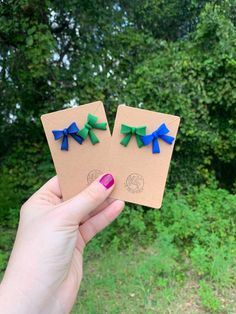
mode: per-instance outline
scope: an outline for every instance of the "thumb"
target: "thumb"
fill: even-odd
[[[60,207],[66,217],[78,224],[82,219],[104,202],[106,198],[110,195],[114,187],[115,181],[112,175],[108,173],[101,176],[97,178],[94,182],[81,192],[77,195],[71,199],[61,204]]]

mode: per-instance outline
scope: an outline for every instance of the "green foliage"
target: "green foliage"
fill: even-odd
[[[221,304],[219,300],[215,295],[213,290],[212,289],[205,281],[201,281],[200,283],[200,287],[198,291],[199,295],[203,305],[206,309],[212,313],[219,313],[221,309]]]
[[[146,311],[164,313],[168,308],[170,313],[175,313],[177,304],[181,303],[184,308],[190,303],[189,312],[194,309],[194,304],[201,304],[204,310],[210,313],[230,313],[234,312],[230,303],[236,297],[229,292],[234,291],[236,274],[235,260],[236,250],[235,244],[236,238],[235,219],[236,197],[225,190],[212,188],[193,188],[185,196],[178,186],[175,190],[167,191],[165,197],[163,207],[159,210],[152,210],[127,204],[125,210],[117,220],[90,243],[86,252],[88,266],[98,271],[98,277],[90,276],[91,270],[85,276],[89,282],[85,282],[79,305],[75,307],[80,312],[93,312],[93,307],[97,304],[99,313],[109,309],[115,313],[121,311],[120,307],[123,301],[117,301],[117,295],[135,295],[135,305],[129,297],[125,302],[126,306],[137,313],[144,313],[139,304],[145,304]],[[99,296],[94,300],[94,293],[90,295],[88,287],[93,287],[92,291],[96,290]],[[111,302],[99,303],[98,298],[105,299],[108,294]],[[192,290],[188,287],[193,285],[193,281],[196,286],[196,290]],[[109,269],[109,275],[107,278],[107,269]],[[179,313],[182,307],[178,307]]]
[[[192,271],[188,269],[188,264],[181,257],[171,242],[171,239],[164,238],[154,242],[146,248],[144,248],[136,244],[131,248],[123,250],[117,250],[111,247],[102,249],[100,253],[95,255],[89,243],[89,250],[85,249],[84,277],[77,302],[72,311],[73,314],[82,313],[92,313],[96,314],[109,313],[151,313],[231,313],[235,313],[235,296],[234,289],[224,289],[224,294],[210,282],[197,277]],[[179,279],[179,274],[185,273],[186,276]]]
[[[198,1],[186,0],[188,1],[174,0],[167,1],[153,0],[139,0],[135,2],[130,1],[129,5],[126,6],[127,10],[128,17],[134,24],[134,25],[138,30],[145,29],[146,32],[150,32],[154,38],[169,40],[173,40],[173,41],[185,36],[190,32],[194,30],[197,22],[197,18],[202,9],[207,1],[203,0]]]
[[[124,211],[118,219],[102,233],[96,236],[89,245],[86,251],[86,257],[85,280],[78,303],[73,313],[85,313],[122,312],[121,306],[137,313],[143,313],[144,310],[151,313],[165,313],[167,309],[171,313],[182,313],[182,307],[188,312],[194,311],[194,306],[210,313],[231,313],[235,312],[234,291],[236,274],[235,259],[236,223],[235,219],[236,197],[225,190],[212,188],[194,188],[184,196],[180,189],[176,187],[174,191],[166,191],[163,207],[159,210],[148,210],[139,206],[127,205]],[[97,298],[93,299],[95,290]],[[95,268],[97,276],[93,274]],[[103,301],[109,298],[110,302]],[[191,305],[186,310],[187,304]],[[191,288],[192,284],[197,288]],[[131,299],[135,297],[135,303]]]
[[[49,158],[49,151],[47,147],[41,143],[33,144],[33,145],[29,142],[23,142],[12,148],[10,157],[4,161],[2,168],[0,170],[0,218],[2,223],[6,220],[12,220],[13,225],[15,223],[15,219],[13,215],[14,209],[18,212],[23,202],[43,184],[48,179],[54,175],[54,169],[52,163],[48,163]],[[11,214],[12,219],[8,217]]]
[[[3,253],[0,249],[0,271],[4,271],[7,265],[7,259],[8,261],[7,255],[4,251]]]
[[[179,262],[181,258],[177,249],[172,243],[170,238],[165,236],[160,235],[157,240],[153,243],[152,247],[153,251],[150,251],[146,258],[140,266],[138,270],[138,274],[142,277],[140,278],[144,285],[148,285],[150,281],[154,281],[156,285],[161,287],[165,287],[171,284],[171,280],[180,278],[181,274],[182,268],[178,262]]]
[[[179,181],[186,187],[192,183],[210,182],[214,176],[220,181],[220,185],[230,187],[235,180],[236,140],[236,125],[235,120],[236,96],[235,92],[236,82],[236,53],[236,30],[232,22],[224,15],[220,6],[208,4],[202,12],[196,32],[192,34],[191,40],[177,43],[170,43],[163,41],[159,41],[159,48],[146,59],[143,63],[139,63],[129,77],[123,98],[124,102],[147,109],[181,115],[181,124],[176,146],[176,151],[171,174],[170,182],[173,187]]]
[[[190,254],[192,263],[193,269],[200,277],[204,277],[212,280],[219,287],[231,286],[232,288],[235,284],[235,247],[232,245],[226,245],[222,247],[215,246],[215,248],[209,247],[211,248],[206,248],[202,246],[195,246]]]
[[[178,263],[179,255],[176,249],[167,238],[162,238],[146,249],[136,245],[124,251],[117,250],[111,247],[103,250],[93,258],[94,251],[91,246],[85,253],[85,259],[84,280],[81,287],[80,296],[78,300],[79,304],[74,307],[73,313],[128,313],[129,309],[133,313],[164,313],[169,304],[176,299],[177,294],[182,282],[178,278],[183,268]]]
[[[236,234],[236,222],[235,218],[236,196],[231,194],[225,190],[205,189],[194,189],[185,196],[178,190],[166,192],[164,203],[161,210],[146,210],[141,207],[135,207],[132,205],[127,205],[125,210],[117,221],[94,239],[90,247],[93,252],[99,252],[104,247],[112,247],[117,249],[131,247],[135,244],[145,246],[150,245],[157,241],[158,246],[162,248],[163,260],[169,260],[165,256],[165,247],[172,252],[173,256],[180,254],[185,254],[190,258],[194,272],[198,275],[211,280],[219,287],[227,286],[232,288],[235,284],[235,258],[236,250],[235,246]],[[171,268],[172,262],[168,262]],[[164,263],[160,261],[160,266]]]
[[[12,146],[27,148],[29,143],[37,145],[43,141],[42,128],[39,118],[41,114],[77,103],[81,104],[97,99],[104,100],[111,125],[114,120],[117,104],[125,102],[129,105],[180,115],[182,119],[168,183],[173,188],[178,181],[187,189],[189,185],[210,184],[216,179],[221,187],[232,189],[235,184],[236,161],[235,105],[236,101],[235,86],[236,46],[235,17],[236,1],[184,1],[174,0],[169,1],[149,0],[135,2],[131,1],[107,1],[105,7],[102,1],[55,1],[21,0],[19,1],[2,1],[0,7],[0,94],[0,119],[1,163],[5,164],[5,159],[12,159]],[[19,150],[17,158],[28,158]],[[46,150],[46,140],[41,149]],[[46,164],[51,163],[48,157]]]
[[[96,236],[89,245],[86,252],[87,260],[85,264],[101,262],[101,265],[92,266],[91,275],[85,275],[85,282],[92,289],[88,289],[82,293],[82,298],[86,297],[86,308],[92,311],[94,304],[94,290],[103,298],[113,292],[110,298],[114,301],[114,295],[126,295],[135,293],[137,299],[149,309],[150,305],[153,311],[161,306],[163,312],[172,302],[177,302],[177,296],[189,278],[189,272],[194,280],[201,283],[198,292],[201,302],[206,309],[213,313],[220,312],[221,308],[218,294],[227,289],[232,289],[235,285],[236,272],[235,261],[236,222],[235,220],[236,196],[223,189],[193,188],[185,196],[179,187],[166,193],[163,206],[160,210],[152,210],[128,204],[122,214],[114,223],[101,233]],[[0,266],[2,270],[5,268],[13,242],[18,218],[19,210],[10,210],[5,220],[4,227],[1,231],[0,248]],[[116,299],[116,303],[112,302],[105,303],[106,307],[118,311],[123,303]],[[105,306],[103,302],[98,304],[101,314]],[[134,263],[134,256],[139,250],[138,260]],[[132,309],[137,306],[131,302]],[[137,307],[137,313],[141,310]],[[130,278],[128,283],[126,278]]]
[[[0,231],[1,236],[0,239],[0,272],[4,271],[6,268],[7,264],[10,254],[13,244],[16,232],[15,229],[10,229],[2,228],[1,226]],[[9,228],[10,226],[8,225],[7,227]]]

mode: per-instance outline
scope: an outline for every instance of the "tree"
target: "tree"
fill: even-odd
[[[172,182],[176,182],[181,177],[182,182],[187,186],[191,177],[194,184],[208,181],[215,174],[226,186],[231,186],[234,179],[234,144],[235,86],[235,23],[236,1],[156,0],[119,1],[45,0],[1,0],[0,5],[0,145],[1,166],[14,177],[20,173],[24,182],[25,167],[21,165],[21,172],[16,158],[23,159],[35,169],[50,169],[48,155],[42,156],[41,152],[47,150],[40,119],[40,114],[76,104],[80,104],[99,99],[105,102],[108,118],[112,125],[117,105],[121,103],[177,114],[183,117],[172,172]],[[31,186],[35,186],[29,179]]]

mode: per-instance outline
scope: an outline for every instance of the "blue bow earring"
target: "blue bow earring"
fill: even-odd
[[[77,126],[75,122],[73,122],[69,127],[62,130],[52,130],[53,136],[54,134],[54,139],[57,140],[61,138],[62,138],[61,149],[61,150],[65,150],[68,151],[68,135],[69,135],[80,144],[82,144],[83,140],[82,137],[78,136],[77,133],[79,132],[79,128]]]
[[[174,137],[166,135],[169,131],[165,124],[164,122],[158,129],[151,134],[144,136],[140,137],[143,142],[144,146],[146,146],[150,144],[152,141],[152,152],[153,154],[158,153],[160,153],[160,149],[158,141],[158,138],[162,139],[164,141],[169,144],[172,144],[173,140],[174,142]]]

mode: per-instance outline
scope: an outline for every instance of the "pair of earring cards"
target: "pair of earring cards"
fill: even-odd
[[[114,128],[111,136],[111,133],[102,101],[92,103],[45,114],[41,118],[48,143],[59,181],[64,201],[76,195],[103,173],[110,173],[115,177],[116,185],[110,197],[119,199],[133,203],[155,208],[161,207],[169,166],[180,121],[178,116],[161,113],[122,105],[118,105]]]

